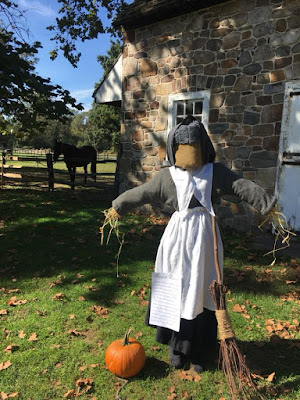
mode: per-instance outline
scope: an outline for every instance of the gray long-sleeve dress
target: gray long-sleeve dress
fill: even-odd
[[[190,358],[193,363],[203,365],[206,358],[214,358],[217,340],[217,326],[214,314],[215,313],[205,308],[204,311],[195,318],[191,320],[181,319],[179,333],[163,327],[157,327],[156,340],[161,343],[170,345],[173,350],[182,353]],[[176,187],[168,167],[158,173],[148,182],[140,186],[127,191],[122,194],[113,201],[112,205],[119,214],[123,215],[145,204],[167,208],[171,212],[178,211],[178,205]],[[263,189],[251,181],[241,178],[221,163],[213,163],[212,192],[212,204],[218,204],[222,195],[236,195],[251,205],[263,215],[267,214],[271,210],[275,203],[275,198],[271,196]],[[200,204],[194,195],[190,203],[189,208],[199,207]],[[149,325],[149,316],[151,304],[149,306],[145,324]]]
[[[112,205],[119,214],[123,215],[145,204],[149,204],[159,206],[165,205],[168,209],[173,211],[178,210],[178,206],[176,188],[168,168],[164,168],[149,181],[140,186],[134,188],[123,193],[113,201]],[[244,179],[240,177],[221,163],[213,163],[213,170],[212,195],[212,204],[218,204],[222,195],[236,195],[251,205],[262,214],[265,215],[272,209],[276,201],[274,197],[270,195],[262,188],[251,181]],[[189,208],[199,207],[199,203],[195,197],[193,197]]]

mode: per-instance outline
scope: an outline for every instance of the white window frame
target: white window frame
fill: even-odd
[[[210,90],[204,90],[202,91],[192,92],[188,92],[173,94],[169,95],[168,102],[168,133],[176,124],[176,109],[175,104],[177,101],[192,100],[196,100],[203,101],[202,118],[202,123],[208,132],[209,113],[210,95]]]

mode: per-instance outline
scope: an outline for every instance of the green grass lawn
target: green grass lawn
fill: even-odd
[[[0,192],[0,397],[30,400],[51,400],[68,398],[113,400],[123,382],[106,369],[104,359],[105,350],[111,342],[122,337],[129,327],[133,328],[132,337],[136,336],[145,348],[147,360],[144,369],[127,383],[119,394],[123,400],[184,399],[211,400],[230,399],[222,372],[214,368],[203,373],[199,378],[173,369],[169,364],[167,347],[156,343],[154,329],[143,325],[156,251],[164,226],[159,219],[130,215],[122,220],[121,229],[126,233],[117,278],[115,259],[119,243],[113,238],[108,246],[100,246],[99,227],[103,221],[102,211],[110,206],[111,197],[100,192],[63,190],[52,192],[4,186]],[[299,381],[299,294],[295,286],[300,260],[288,258],[282,251],[275,266],[269,267],[272,258],[264,257],[260,252],[248,251],[246,237],[226,231],[224,235],[225,253],[225,278],[228,289],[227,302],[233,326],[236,332],[238,343],[267,399],[294,400],[300,398]]]
[[[46,155],[39,155],[35,156],[31,155],[21,154],[20,157],[25,157],[29,160],[24,161],[16,159],[19,154],[14,154],[15,159],[6,160],[4,171],[5,171],[5,183],[23,184],[26,182],[32,185],[43,187],[48,186],[48,172],[47,168]],[[108,184],[109,183],[113,185],[114,181],[114,175],[109,176],[104,174],[111,174],[115,173],[116,167],[116,162],[104,162],[102,163],[97,163],[96,171],[98,175],[96,185]],[[70,186],[70,177],[65,163],[60,156],[60,160],[53,164],[54,172],[54,177],[55,187]],[[76,170],[75,185],[81,188],[84,184],[84,171],[83,167],[78,167]],[[87,182],[87,186],[93,186],[95,181],[88,175]],[[89,175],[91,172],[90,163],[87,170]],[[115,158],[114,153],[110,157]],[[36,157],[38,157],[38,161],[36,161]],[[32,161],[28,159],[32,157]]]

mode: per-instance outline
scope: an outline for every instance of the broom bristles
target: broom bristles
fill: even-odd
[[[246,365],[245,358],[241,353],[239,349],[235,338],[221,340],[220,345],[220,356],[222,360],[222,369],[225,375],[230,393],[231,393],[232,399],[254,399],[252,400],[264,399],[264,397],[259,393],[255,384],[252,379],[250,371]]]
[[[213,281],[209,288],[211,294],[215,304],[216,310],[216,316],[218,320],[219,329],[219,333],[222,332],[220,339],[219,366],[222,363],[222,369],[225,375],[229,390],[233,400],[263,400],[264,398],[258,391],[256,386],[252,379],[250,371],[247,366],[245,359],[238,347],[233,330],[227,328],[230,323],[229,318],[226,309],[226,303],[225,299],[226,287],[222,284]],[[225,313],[220,313],[222,318],[219,318],[218,311],[226,311]],[[228,336],[226,338],[226,332],[228,332]],[[226,327],[223,330],[223,328],[222,324]]]

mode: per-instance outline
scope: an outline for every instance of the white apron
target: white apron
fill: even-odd
[[[191,173],[174,166],[169,168],[171,175],[176,187],[179,211],[174,212],[166,228],[161,240],[156,257],[155,272],[160,273],[169,273],[182,279],[181,308],[180,317],[189,320],[193,319],[202,312],[204,308],[214,311],[215,307],[209,290],[209,286],[213,280],[216,280],[216,273],[214,263],[213,237],[211,221],[211,217],[214,213],[211,202],[213,163],[208,163],[200,169]],[[223,247],[218,227],[216,225],[218,240],[219,261],[222,274],[223,264]],[[188,208],[193,194],[203,207]]]

